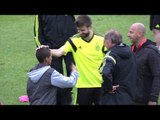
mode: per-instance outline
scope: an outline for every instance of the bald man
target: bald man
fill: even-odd
[[[132,51],[134,52],[136,59],[138,72],[137,83],[137,94],[135,100],[136,104],[145,105],[157,105],[160,88],[160,54],[158,54],[158,50],[155,46],[155,43],[150,40],[147,39],[145,35],[146,32],[145,29],[144,25],[141,23],[135,23],[133,24],[132,24],[128,32],[128,36],[130,40],[131,43],[133,43],[132,47]]]

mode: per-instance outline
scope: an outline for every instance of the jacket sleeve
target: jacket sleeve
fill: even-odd
[[[160,54],[159,54],[153,50],[153,52],[148,55],[149,59],[149,66],[151,70],[151,73],[153,77],[153,81],[150,95],[150,101],[154,101],[157,102],[158,100],[160,89]]]
[[[42,17],[44,16],[40,15],[36,15],[35,19],[34,28],[34,33],[36,45],[37,47],[41,45],[41,44],[48,45],[44,42],[46,42],[44,38],[45,38],[43,33],[42,22]]]
[[[79,73],[76,71],[72,71],[70,77],[68,77],[64,76],[55,70],[54,70],[51,76],[51,84],[58,87],[63,88],[70,88],[74,86],[75,85],[76,85],[78,77],[79,77]]]
[[[103,69],[102,74],[103,81],[102,86],[102,90],[104,91],[108,91],[112,90],[112,86],[113,76],[112,78],[115,63],[113,60],[114,58],[110,56],[109,55],[106,59],[106,64]]]

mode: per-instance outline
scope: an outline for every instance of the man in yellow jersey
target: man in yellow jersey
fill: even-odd
[[[101,86],[102,82],[102,78],[98,70],[98,69],[105,54],[103,53],[105,52],[104,49],[105,48],[103,44],[104,42],[104,38],[100,36],[95,34],[92,29],[92,22],[90,17],[86,15],[80,15],[79,17],[78,15],[76,22],[75,22],[78,32],[79,33],[75,35],[68,40],[65,44],[65,45],[58,49],[52,49],[52,55],[56,57],[61,57],[59,56],[65,55],[69,52],[72,52],[76,65],[77,68],[80,74],[80,76],[78,80],[76,85],[77,89],[77,105],[99,105],[100,91]]]

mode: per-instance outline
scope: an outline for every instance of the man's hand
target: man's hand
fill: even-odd
[[[149,100],[148,105],[157,105],[157,102],[151,101],[150,102]]]
[[[37,48],[35,49],[37,50],[43,48],[50,47],[47,45],[42,45]]]
[[[116,86],[112,86],[112,90],[107,93],[114,94],[117,89],[119,86],[120,85],[114,85]]]

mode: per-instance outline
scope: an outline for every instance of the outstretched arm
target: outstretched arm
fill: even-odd
[[[51,52],[52,56],[58,57],[62,57],[60,56],[64,55],[65,51],[64,53],[64,47],[63,46],[58,49],[51,49]]]
[[[60,56],[64,55],[65,51],[64,53],[64,47],[62,46],[61,48],[57,49],[50,49],[51,51],[52,56],[58,57],[62,57]],[[50,47],[46,45],[42,45],[37,48],[38,49],[48,47]]]
[[[64,76],[55,70],[55,72],[54,70],[51,76],[51,84],[58,87],[63,88],[70,88],[76,85],[79,75],[79,74],[75,65],[72,63],[71,68],[72,71],[70,76],[68,77]]]

